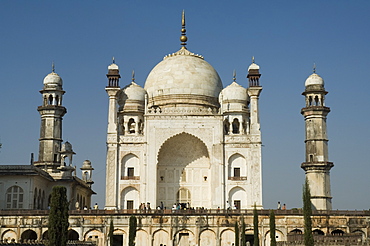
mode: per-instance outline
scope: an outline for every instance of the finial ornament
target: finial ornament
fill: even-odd
[[[183,9],[182,16],[182,30],[181,28],[182,36],[180,38],[181,44],[185,49],[186,47],[186,45],[187,39],[185,25],[185,12]]]
[[[233,82],[236,82],[236,70],[234,68],[233,73]]]
[[[314,62],[313,69],[313,73],[316,73],[316,64]]]
[[[52,63],[52,73],[55,73],[55,65],[53,60]]]
[[[256,57],[252,56],[252,63],[255,63],[255,58]]]
[[[135,82],[135,72],[136,71],[132,70],[132,82]]]
[[[112,63],[115,64],[115,57],[113,55],[112,59]]]

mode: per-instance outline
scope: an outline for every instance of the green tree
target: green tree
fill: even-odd
[[[245,224],[244,219],[242,216],[241,229],[241,246],[246,246],[246,241],[245,228]]]
[[[312,211],[311,197],[309,184],[307,178],[303,187],[303,206],[304,226],[304,245],[307,246],[312,246],[314,245],[314,241],[312,231],[312,223],[311,219]]]
[[[259,238],[258,221],[258,215],[256,205],[254,205],[253,216],[254,214],[253,218],[254,234],[254,241],[253,245],[255,246],[259,246]]]
[[[68,238],[68,228],[69,224],[68,220],[69,216],[68,211],[69,204],[67,200],[66,192],[66,188],[62,186],[54,186],[52,189],[50,204],[50,207],[48,223],[48,246],[66,246]]]
[[[109,245],[112,246],[113,246],[113,242],[114,238],[113,240],[114,230],[114,226],[112,218],[110,222],[108,237],[109,237]]]
[[[239,246],[239,240],[240,242],[239,237],[239,226],[237,220],[235,223],[235,246]]]
[[[137,225],[137,221],[136,217],[132,215],[130,218],[129,223],[129,244],[127,245],[131,246],[135,246],[135,241]]]
[[[276,229],[275,218],[275,214],[273,210],[270,210],[269,227],[270,225],[270,246],[276,246],[276,235],[275,233]]]

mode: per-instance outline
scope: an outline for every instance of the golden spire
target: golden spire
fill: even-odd
[[[252,63],[255,63],[255,58],[256,57],[252,56]]]
[[[233,75],[233,82],[236,82],[236,70],[234,68]]]
[[[181,33],[182,31],[182,36],[180,38],[181,44],[186,50],[186,43],[187,39],[186,35],[185,22],[185,12],[183,9],[182,16],[182,26]]]
[[[136,71],[132,70],[132,82],[135,82],[135,72]]]

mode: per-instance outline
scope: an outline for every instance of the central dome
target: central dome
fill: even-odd
[[[204,61],[203,57],[190,52],[184,47],[177,52],[166,56],[163,61],[156,65],[149,74],[144,87],[148,94],[149,104],[153,106],[160,106],[167,105],[172,106],[180,104],[185,104],[189,105],[193,104],[210,106],[214,107],[218,107],[218,96],[222,88],[222,82],[217,72],[208,62]]]

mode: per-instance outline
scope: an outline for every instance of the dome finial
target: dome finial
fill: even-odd
[[[256,57],[252,56],[252,63],[255,63],[255,58]]]
[[[185,12],[183,9],[182,14],[182,30],[181,28],[182,36],[180,37],[181,45],[184,46],[182,47],[186,49],[186,43],[187,39],[185,25]]]
[[[112,59],[112,63],[115,64],[115,57],[113,55]]]
[[[314,62],[313,69],[313,73],[316,73],[316,64]]]
[[[234,68],[233,73],[233,82],[236,82],[236,70]]]
[[[132,82],[135,82],[135,72],[136,71],[132,70]]]
[[[53,60],[52,63],[52,73],[55,73],[55,65]]]

